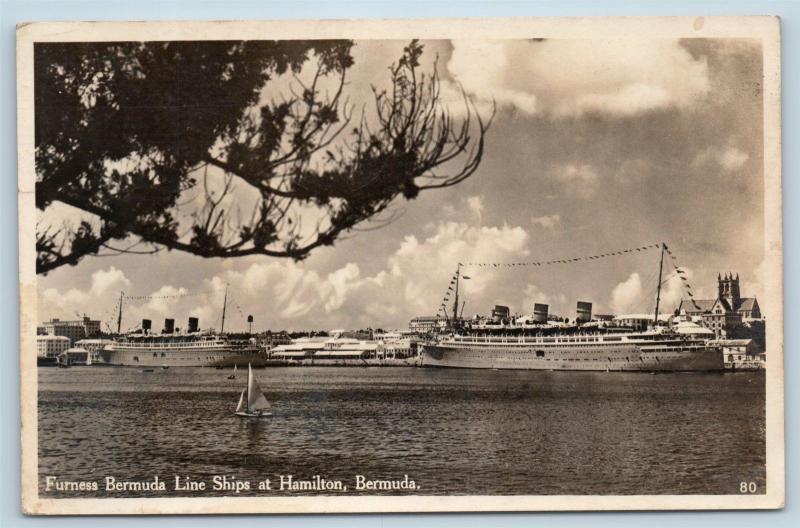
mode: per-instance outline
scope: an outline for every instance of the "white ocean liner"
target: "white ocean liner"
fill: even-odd
[[[455,276],[455,297],[451,327],[455,332],[435,339],[423,345],[422,366],[491,369],[630,371],[715,371],[725,368],[721,348],[710,344],[703,336],[679,333],[668,327],[659,326],[659,309],[665,244],[661,244],[657,290],[653,325],[650,330],[639,332],[617,327],[603,327],[596,322],[570,326],[546,321],[546,305],[544,315],[539,324],[517,327],[500,327],[495,330],[485,328],[464,328],[458,313],[458,281],[460,277],[460,264]],[[579,302],[578,310],[584,309],[592,304]]]
[[[237,338],[224,334],[224,328],[228,294],[226,288],[222,311],[222,321],[219,334],[212,331],[198,332],[198,320],[190,317],[188,332],[175,332],[173,319],[165,319],[165,331],[160,334],[150,332],[150,320],[142,320],[142,327],[139,331],[120,337],[110,344],[106,345],[101,354],[103,361],[111,365],[151,367],[171,367],[175,366],[196,367],[228,367],[253,365],[259,367],[265,365],[265,358],[259,345],[247,338]],[[122,294],[120,298],[118,321],[118,333],[122,318]]]
[[[246,339],[236,340],[223,335],[202,333],[180,334],[148,334],[139,333],[128,335],[105,347],[102,356],[106,363],[114,365],[152,367],[167,366],[185,366],[189,367],[206,366],[237,366],[244,367],[248,365],[261,366],[265,364],[263,355],[260,351],[260,347]]]

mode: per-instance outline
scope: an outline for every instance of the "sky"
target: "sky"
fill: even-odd
[[[717,273],[739,273],[743,295],[761,297],[764,265],[762,62],[759,41],[722,39],[657,40],[529,40],[497,41],[424,41],[423,68],[431,71],[435,60],[444,100],[459,115],[461,88],[485,116],[496,103],[497,112],[486,137],[485,154],[476,173],[455,187],[423,192],[416,200],[393,203],[389,225],[354,231],[331,247],[320,248],[302,262],[265,257],[208,260],[176,251],[84,259],[75,267],[64,266],[39,279],[39,319],[87,314],[114,327],[119,293],[144,299],[125,299],[122,329],[134,329],[142,318],[153,319],[157,330],[166,316],[184,323],[189,316],[200,317],[202,328],[219,327],[226,284],[229,290],[226,330],[244,330],[248,313],[255,317],[254,329],[404,328],[412,316],[435,314],[459,262],[497,263],[543,261],[587,256],[665,242],[689,277],[696,298],[715,297]],[[652,313],[660,253],[654,249],[601,260],[540,267],[464,268],[470,279],[462,282],[465,315],[488,314],[494,304],[504,304],[519,314],[531,313],[534,301],[548,303],[552,312],[573,318],[577,300],[593,302],[595,313]],[[347,97],[358,109],[370,99],[370,85],[386,86],[388,66],[400,56],[405,41],[357,41],[352,53],[356,63],[348,74]],[[662,310],[673,310],[685,292],[677,279],[670,279],[664,285]],[[267,99],[285,87],[273,84],[262,96]],[[758,300],[767,317],[771,308]]]

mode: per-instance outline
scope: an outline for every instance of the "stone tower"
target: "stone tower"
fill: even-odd
[[[741,302],[739,279],[738,272],[735,276],[731,273],[727,273],[723,276],[718,274],[718,297],[726,301],[731,310],[736,310]]]

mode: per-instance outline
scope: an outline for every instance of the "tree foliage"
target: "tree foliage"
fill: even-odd
[[[258,254],[302,260],[316,247],[333,244],[339,236],[382,212],[397,198],[414,199],[421,190],[453,186],[473,174],[482,158],[485,134],[492,117],[482,118],[463,94],[464,111],[458,120],[442,103],[437,71],[420,72],[421,45],[413,40],[387,72],[391,81],[389,90],[373,89],[374,104],[356,113],[345,97],[346,73],[353,64],[350,41],[171,42],[36,44],[35,53],[36,206],[43,211],[58,202],[81,211],[90,217],[75,225],[37,226],[37,273],[45,273],[64,265],[75,265],[84,257],[132,250],[118,244],[145,244],[150,250],[177,249],[204,257],[231,257]],[[285,77],[291,78],[290,96],[270,90],[272,84]],[[239,198],[242,187],[256,198],[243,215]],[[222,188],[212,189],[209,173],[223,174]],[[310,63],[315,73],[303,82],[299,74]],[[301,226],[312,208],[315,226]]]

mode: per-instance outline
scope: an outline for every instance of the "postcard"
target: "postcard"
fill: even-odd
[[[774,16],[742,17],[520,18],[509,19],[148,22],[30,22],[17,29],[20,287],[22,510],[31,515],[727,509],[780,509],[784,503],[782,234],[781,227],[780,23]]]

